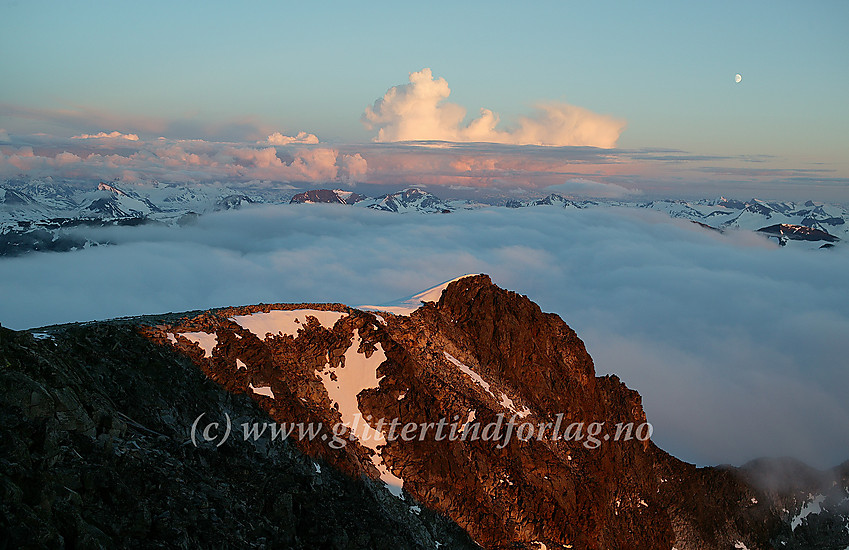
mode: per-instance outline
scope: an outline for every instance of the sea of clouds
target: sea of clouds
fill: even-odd
[[[849,407],[844,393],[849,386],[849,306],[849,253],[841,246],[829,251],[780,248],[753,233],[737,232],[721,235],[655,212],[620,209],[569,210],[552,207],[518,209],[494,208],[441,215],[402,215],[336,205],[265,205],[203,216],[194,226],[84,229],[116,244],[68,253],[38,253],[0,260],[0,323],[16,329],[66,322],[264,302],[342,302],[350,305],[387,303],[466,273],[488,273],[497,285],[527,295],[545,310],[559,314],[586,343],[599,374],[615,373],[640,393],[658,445],[683,459],[700,464],[741,463],[759,456],[794,456],[822,468],[849,459]]]

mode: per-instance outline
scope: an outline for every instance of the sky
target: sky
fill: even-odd
[[[116,244],[67,253],[32,254],[0,260],[0,319],[5,327],[20,329],[48,324],[256,303],[336,302],[352,305],[388,303],[467,273],[488,273],[499,286],[527,295],[545,311],[557,313],[585,342],[598,375],[613,373],[639,392],[657,444],[680,459],[700,464],[742,463],[761,456],[792,456],[824,469],[849,459],[849,404],[846,399],[849,320],[849,251],[839,246],[827,252],[782,247],[746,231],[721,234],[655,212],[639,209],[494,208],[443,215],[406,215],[338,205],[264,205],[200,216],[197,225],[175,228],[160,226],[79,228]]]
[[[66,141],[75,136],[117,132],[139,136],[138,150],[150,152],[160,139],[273,145],[283,159],[294,144],[268,142],[268,136],[313,136],[320,142],[294,145],[360,154],[371,168],[358,181],[375,184],[413,184],[535,189],[580,175],[658,195],[690,197],[722,194],[846,202],[849,183],[849,121],[846,23],[849,7],[845,2],[725,2],[697,5],[682,2],[600,3],[538,2],[520,6],[509,2],[324,4],[264,2],[166,2],[1,2],[0,10],[0,137],[6,158],[0,157],[0,170],[14,171],[10,157],[22,147],[35,147],[35,156],[80,152],[81,144]],[[437,156],[441,179],[416,178],[422,162],[410,163],[414,146],[389,151],[375,142],[430,140],[509,144],[511,157],[525,162],[484,170],[504,155],[504,148],[477,147],[474,169],[451,168],[459,154],[450,147]],[[578,146],[600,147],[609,153],[609,162],[575,166]],[[269,182],[294,183],[290,174],[273,174]],[[295,182],[315,186],[335,182],[319,179]],[[543,146],[547,160],[541,167],[536,146]],[[154,178],[140,168],[133,175]],[[85,175],[96,179],[96,164]],[[395,87],[394,102],[385,98]]]

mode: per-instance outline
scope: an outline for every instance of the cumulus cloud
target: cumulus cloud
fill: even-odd
[[[122,139],[132,141],[138,141],[140,137],[136,134],[123,134],[117,131],[110,132],[112,133],[101,132],[94,134],[84,134],[72,136],[72,139]]]
[[[557,193],[574,196],[597,198],[624,198],[642,194],[642,191],[627,188],[613,183],[603,183],[581,178],[575,178],[569,180],[564,183],[547,187],[546,189],[552,192]]]
[[[197,226],[180,228],[154,227],[85,229],[118,245],[62,254],[37,254],[0,260],[0,323],[15,328],[119,316],[266,302],[300,302],[385,303],[467,272],[488,272],[499,285],[527,295],[547,311],[558,313],[585,340],[599,374],[615,373],[641,393],[657,444],[681,458],[701,464],[741,463],[760,455],[793,455],[821,467],[830,466],[849,458],[849,405],[846,401],[849,313],[843,305],[849,292],[849,280],[833,274],[849,272],[847,250],[811,251],[777,247],[752,234],[720,235],[657,213],[624,210],[502,209],[457,212],[443,216],[408,216],[334,205],[262,206],[200,217]]]
[[[451,91],[444,78],[434,78],[431,69],[427,68],[410,74],[409,83],[392,87],[373,106],[367,107],[362,119],[367,128],[379,130],[374,141],[381,142],[432,140],[462,142],[487,142],[522,145],[614,147],[625,125],[624,121],[591,112],[583,108],[556,102],[540,103],[533,115],[521,117],[513,130],[498,130],[499,115],[488,109],[481,109],[478,117],[464,125],[465,108],[447,101]]]
[[[279,146],[297,144],[316,144],[320,142],[314,134],[310,134],[300,130],[296,136],[286,136],[279,132],[275,132],[269,135],[266,142],[271,145],[281,145]]]

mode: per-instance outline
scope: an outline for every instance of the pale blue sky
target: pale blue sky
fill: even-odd
[[[526,7],[514,2],[368,2],[291,2],[52,2],[36,1],[0,2],[0,104],[0,127],[13,130],[22,122],[9,116],[9,106],[39,109],[96,109],[119,115],[193,120],[197,125],[174,124],[172,137],[204,137],[198,126],[208,122],[251,120],[290,134],[304,129],[329,142],[362,143],[374,137],[359,121],[362,111],[394,85],[405,83],[410,72],[429,67],[452,87],[451,99],[476,117],[479,107],[493,109],[508,123],[543,100],[563,101],[628,121],[617,145],[623,148],[676,148],[699,154],[782,155],[799,165],[825,161],[843,177],[849,176],[845,158],[849,149],[849,1],[660,2],[536,2]],[[215,137],[238,139],[240,128],[226,127]],[[86,131],[135,129],[90,127]],[[737,71],[744,76],[741,85],[732,80]]]

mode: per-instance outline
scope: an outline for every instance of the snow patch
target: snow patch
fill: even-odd
[[[821,504],[824,502],[826,496],[819,494],[815,496],[809,494],[809,501],[803,506],[798,515],[795,516],[791,522],[791,527],[793,531],[802,524],[802,520],[810,514],[818,514],[822,512]]]
[[[506,408],[521,418],[524,418],[530,415],[530,410],[526,407],[523,406],[521,410],[517,410],[517,409],[513,401],[506,394],[502,392],[501,397],[500,405]]]
[[[181,333],[181,336],[198,345],[204,352],[204,357],[212,357],[213,350],[217,345],[217,335],[204,332],[189,332],[187,333]]]
[[[269,312],[259,312],[251,314],[231,317],[230,320],[238,324],[243,328],[255,334],[261,339],[265,339],[267,334],[279,334],[297,336],[299,329],[307,324],[307,317],[314,317],[325,328],[332,329],[336,322],[347,315],[347,313],[332,311],[327,311],[308,309],[298,309],[296,310],[276,310]]]
[[[370,426],[366,418],[363,418],[359,405],[357,396],[365,389],[377,388],[382,377],[377,377],[377,368],[387,359],[380,343],[376,343],[375,350],[370,357],[357,351],[362,343],[359,329],[355,329],[352,345],[344,353],[344,366],[337,368],[329,367],[322,370],[318,374],[334,406],[338,408],[343,423],[359,441],[364,446],[373,451],[371,459],[382,480],[393,495],[400,498],[403,485],[403,480],[392,473],[383,462],[379,447],[387,444],[384,435]]]
[[[254,393],[272,398],[273,400],[275,397],[271,388],[268,386],[253,387],[252,383],[249,383],[249,387]]]
[[[469,376],[473,381],[481,387],[494,398],[495,397],[490,388],[490,384],[483,379],[480,375],[475,372],[469,367],[455,358],[449,352],[443,351],[444,355],[448,361],[449,361],[459,368],[462,372]]]
[[[531,412],[526,406],[519,410],[517,409],[513,401],[504,393],[500,391],[500,399],[492,392],[490,384],[468,366],[458,360],[448,352],[444,351],[444,354],[447,360],[459,368],[462,372],[470,377],[478,385],[499,402],[500,405],[512,412],[521,418],[527,417]]]

